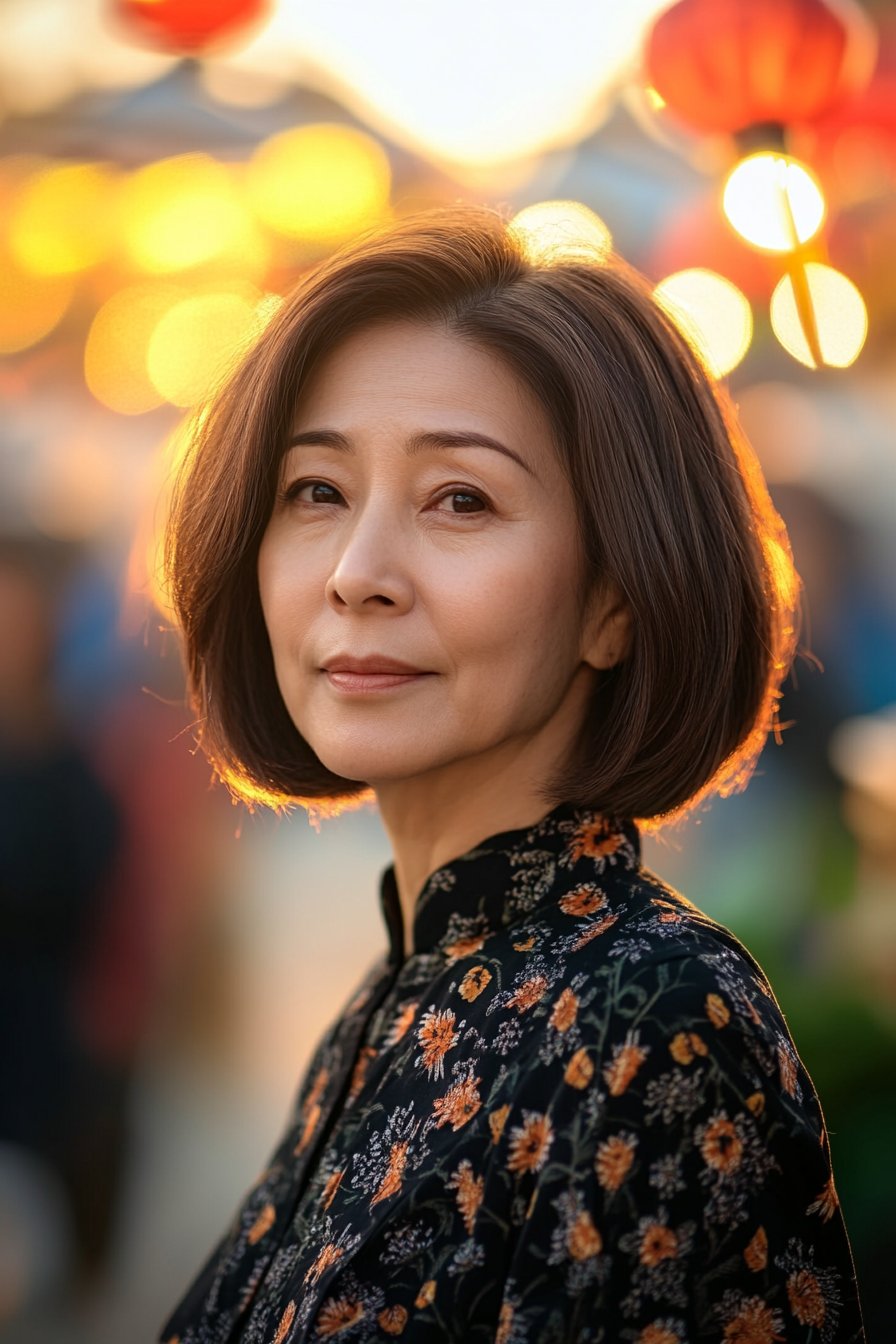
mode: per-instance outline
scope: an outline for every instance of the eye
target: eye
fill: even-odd
[[[471,492],[463,491],[455,491],[443,497],[441,502],[449,512],[466,514],[482,512],[487,508],[485,501],[479,496]]]
[[[337,489],[328,483],[320,481],[299,481],[290,486],[285,493],[285,498],[290,502],[297,502],[317,504],[338,504],[344,502],[343,497]]]

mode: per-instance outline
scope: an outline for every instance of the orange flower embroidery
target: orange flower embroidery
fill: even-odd
[[[507,1163],[508,1169],[514,1172],[540,1171],[546,1162],[549,1150],[554,1138],[554,1133],[548,1117],[539,1113],[523,1110],[523,1125],[512,1128]]]
[[[650,1047],[639,1045],[639,1034],[636,1030],[628,1032],[624,1044],[613,1046],[613,1057],[610,1063],[602,1072],[611,1095],[618,1096],[625,1092],[649,1054]]]
[[[746,1099],[746,1103],[747,1107],[754,1116],[758,1118],[762,1115],[765,1107],[765,1098],[763,1092],[756,1092]]]
[[[815,1276],[809,1270],[801,1270],[791,1275],[787,1282],[787,1290],[791,1311],[801,1325],[819,1328],[824,1324],[827,1308],[819,1283]]]
[[[415,1300],[415,1307],[422,1309],[430,1305],[434,1302],[436,1295],[436,1282],[433,1280],[428,1280],[422,1286]]]
[[[559,996],[550,1015],[549,1023],[561,1034],[565,1033],[575,1024],[579,1003],[579,999],[570,988],[566,987]]]
[[[757,1230],[744,1252],[744,1259],[747,1266],[752,1272],[759,1272],[766,1267],[768,1258],[768,1240],[764,1228],[760,1226]]]
[[[477,966],[468,971],[461,982],[458,991],[463,999],[468,1002],[474,1001],[487,986],[492,978],[492,974],[484,966]]]
[[[326,1269],[337,1262],[343,1256],[343,1250],[334,1243],[328,1243],[321,1250],[315,1260],[306,1273],[304,1280],[306,1284],[310,1278],[312,1285],[316,1284]]]
[[[681,1344],[681,1337],[675,1332],[660,1321],[656,1321],[639,1332],[635,1344]]]
[[[329,1070],[324,1067],[319,1070],[309,1091],[302,1108],[302,1115],[306,1117],[320,1100],[329,1080]]]
[[[720,995],[713,993],[708,993],[705,1004],[707,1016],[712,1025],[718,1030],[727,1025],[730,1020],[730,1011]]]
[[[404,1170],[406,1165],[408,1141],[393,1144],[391,1148],[387,1171],[371,1201],[370,1209],[378,1203],[388,1198],[400,1190]]]
[[[544,976],[537,975],[531,979],[524,982],[507,1002],[507,1008],[515,1007],[520,1014],[535,1006],[542,998],[549,984]]]
[[[778,1059],[781,1083],[790,1096],[795,1096],[797,1085],[797,1068],[795,1059],[791,1051],[786,1049],[784,1045],[778,1044]]]
[[[638,1139],[632,1135],[617,1135],[609,1138],[599,1145],[595,1159],[595,1169],[599,1183],[607,1192],[615,1192],[620,1188],[632,1164]]]
[[[567,1249],[572,1259],[581,1262],[599,1254],[602,1249],[602,1239],[592,1220],[590,1213],[582,1211],[578,1216],[569,1231],[567,1238]]]
[[[569,916],[582,917],[593,913],[607,904],[606,895],[597,888],[587,884],[582,884],[559,899],[559,908]]]
[[[724,1330],[723,1337],[726,1344],[772,1344],[776,1341],[783,1341],[785,1336],[774,1332],[782,1323],[776,1311],[768,1306],[758,1297],[752,1297],[745,1301],[736,1316],[729,1321]]]
[[[694,1056],[689,1043],[688,1036],[685,1032],[680,1032],[674,1037],[669,1046],[670,1053],[675,1061],[684,1067],[693,1061]]]
[[[509,1105],[504,1105],[491,1113],[488,1118],[489,1126],[491,1132],[493,1145],[497,1145],[502,1137],[508,1115],[511,1109]]]
[[[690,1064],[696,1055],[704,1056],[708,1055],[708,1048],[702,1038],[696,1033],[679,1032],[673,1039],[669,1046],[670,1053],[675,1061],[684,1066]]]
[[[297,1306],[295,1301],[290,1301],[287,1306],[281,1319],[273,1339],[272,1344],[282,1344],[292,1324],[296,1314]]]
[[[743,1144],[733,1124],[723,1112],[712,1119],[705,1129],[701,1143],[701,1153],[707,1166],[724,1173],[736,1170],[742,1160]]]
[[[659,909],[659,920],[663,923],[676,923],[681,922],[682,916],[671,902],[653,897],[651,903]]]
[[[455,1015],[451,1010],[435,1012],[427,1012],[424,1016],[417,1034],[418,1041],[423,1048],[422,1063],[426,1069],[428,1077],[444,1078],[444,1056],[459,1040],[459,1033],[454,1031]]]
[[[480,950],[485,943],[485,934],[478,934],[461,938],[445,949],[445,956],[452,961],[457,960],[474,953]]]
[[[605,820],[601,819],[595,822],[578,827],[568,844],[571,858],[576,861],[583,857],[596,858],[606,857],[615,853],[621,845],[622,837],[615,833],[608,833]]]
[[[580,1090],[585,1088],[593,1078],[594,1072],[594,1065],[589,1057],[587,1047],[582,1047],[573,1054],[569,1061],[564,1075],[564,1079],[566,1083]]]
[[[386,1308],[378,1314],[377,1321],[384,1332],[389,1335],[396,1336],[402,1333],[407,1323],[408,1317],[407,1311],[401,1304]]]
[[[350,1087],[347,1097],[347,1104],[356,1100],[363,1088],[368,1066],[377,1053],[376,1049],[368,1046],[362,1046],[359,1051],[353,1070]]]
[[[617,914],[608,914],[587,927],[573,946],[573,951],[578,951],[617,922]]]
[[[413,1023],[419,1006],[419,1002],[413,1002],[406,1005],[397,1016],[386,1038],[386,1045],[392,1046],[401,1041]]]
[[[650,1267],[657,1265],[663,1260],[676,1257],[678,1248],[678,1242],[676,1234],[669,1228],[657,1223],[652,1223],[647,1228],[642,1238],[640,1249],[640,1260],[643,1265]]]
[[[325,1209],[329,1208],[335,1196],[345,1172],[345,1168],[332,1174],[327,1180],[323,1189],[321,1197],[321,1201]]]
[[[527,939],[518,943],[513,943],[513,950],[519,952],[524,952],[529,951],[535,946],[535,936],[533,935]]]
[[[484,1190],[484,1177],[474,1176],[472,1165],[468,1159],[464,1159],[447,1183],[447,1188],[456,1192],[457,1205],[469,1235],[473,1235],[476,1215],[482,1202]]]
[[[322,1306],[318,1315],[316,1331],[317,1335],[325,1338],[332,1337],[349,1329],[361,1322],[365,1313],[363,1303],[346,1297],[328,1299]]]
[[[247,1235],[248,1245],[255,1245],[264,1237],[274,1224],[276,1216],[275,1207],[271,1204],[266,1204],[259,1213]]]
[[[314,1081],[303,1104],[301,1114],[305,1122],[304,1129],[299,1141],[294,1150],[296,1156],[301,1155],[309,1144],[316,1128],[321,1112],[320,1100],[329,1080],[329,1071],[325,1068],[321,1068],[315,1077]]]
[[[444,1096],[435,1100],[432,1114],[438,1117],[436,1128],[440,1128],[450,1122],[454,1131],[458,1130],[472,1118],[481,1107],[481,1100],[477,1085],[480,1079],[471,1077],[453,1084]]]
[[[321,1106],[318,1104],[314,1104],[308,1113],[304,1129],[299,1142],[294,1149],[294,1155],[298,1156],[302,1154],[308,1146],[311,1140],[321,1115]]]
[[[508,1344],[513,1326],[514,1316],[514,1310],[511,1304],[505,1301],[502,1304],[499,1315],[498,1327],[495,1338],[495,1344]]]
[[[807,1215],[819,1214],[824,1222],[829,1221],[839,1204],[839,1200],[835,1188],[833,1174],[828,1181],[819,1195],[807,1208]]]

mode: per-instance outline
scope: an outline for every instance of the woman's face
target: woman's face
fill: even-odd
[[[279,491],[259,555],[260,593],[279,685],[292,720],[326,767],[340,776],[374,785],[416,777],[463,760],[524,746],[575,711],[577,724],[593,684],[594,666],[608,666],[620,657],[618,621],[603,619],[612,603],[584,602],[581,579],[582,562],[573,498],[540,403],[501,361],[438,325],[404,322],[370,328],[350,337],[320,364],[302,398],[294,424],[294,442],[282,461]]]

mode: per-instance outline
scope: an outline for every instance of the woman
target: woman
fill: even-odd
[[[705,792],[742,783],[765,738],[793,646],[796,585],[785,537],[748,450],[738,443],[701,366],[635,275],[576,254],[536,260],[498,216],[470,209],[415,218],[330,260],[303,282],[201,421],[175,496],[168,561],[207,753],[239,797],[337,807],[373,788],[395,858],[381,888],[391,947],[318,1049],[281,1146],[162,1336],[182,1344],[390,1338],[536,1344],[558,1341],[848,1341],[862,1339],[857,1295],[819,1107],[762,971],[733,937],[640,867],[636,819],[666,818]]]

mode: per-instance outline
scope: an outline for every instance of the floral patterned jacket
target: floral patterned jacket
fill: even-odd
[[[856,1287],[819,1104],[762,971],[734,938],[640,866],[638,830],[561,807],[532,829],[502,834],[432,875],[417,904],[413,954],[402,962],[403,934],[393,876],[383,878],[383,904],[392,939],[392,957],[373,972],[319,1047],[283,1141],[228,1232],[162,1334],[167,1344],[287,1344],[308,1340],[496,1341],[500,1344],[729,1342],[733,1344],[846,1344],[864,1339]]]

